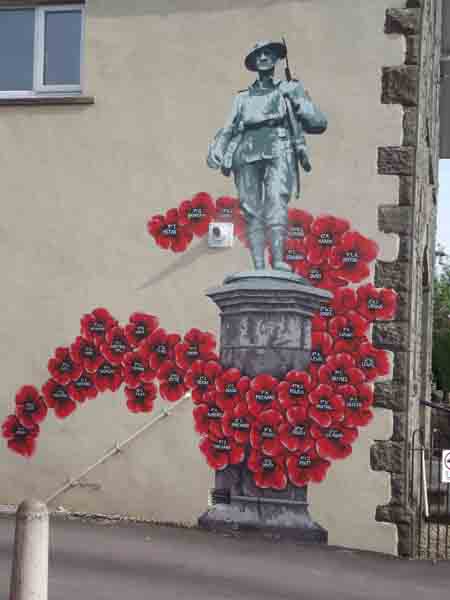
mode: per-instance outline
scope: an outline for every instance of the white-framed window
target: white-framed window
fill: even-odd
[[[25,3],[23,8],[0,7],[0,98],[22,98],[26,97],[78,95],[82,93],[83,81],[84,30],[85,10],[84,4],[70,4],[37,6],[29,7]]]

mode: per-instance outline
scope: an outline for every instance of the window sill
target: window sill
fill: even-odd
[[[90,105],[95,103],[95,100],[93,96],[87,96],[82,95],[78,96],[39,96],[16,98],[0,98],[0,106],[16,106],[39,105]]]

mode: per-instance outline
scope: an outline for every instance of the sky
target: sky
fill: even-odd
[[[445,247],[445,251],[450,255],[450,159],[441,159],[439,165],[439,185],[438,208],[438,222],[437,241]]]

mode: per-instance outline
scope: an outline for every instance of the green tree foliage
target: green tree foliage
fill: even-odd
[[[432,367],[435,380],[438,388],[444,392],[446,400],[449,401],[450,389],[450,261],[448,259],[442,260],[438,271],[435,276],[434,285],[433,337]]]

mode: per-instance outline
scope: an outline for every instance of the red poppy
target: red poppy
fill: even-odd
[[[73,361],[69,353],[69,348],[63,347],[55,349],[54,357],[50,358],[48,362],[48,369],[50,374],[54,380],[63,385],[67,385],[71,381],[76,380],[83,373],[83,366],[79,363]]]
[[[333,349],[333,338],[327,333],[314,331],[311,336],[311,349],[310,368],[315,374],[320,367],[326,362],[326,358],[330,355]]]
[[[43,398],[38,390],[34,386],[26,385],[20,388],[16,394],[15,398],[16,410],[16,416],[24,427],[31,429],[34,425],[42,422],[46,418],[48,410]]]
[[[266,456],[277,456],[285,451],[280,441],[279,432],[280,425],[284,422],[283,416],[277,411],[273,410],[266,410],[259,414],[252,426],[250,433],[250,443],[253,448],[261,450]]]
[[[369,325],[368,321],[361,316],[358,312],[350,310],[344,315],[337,316],[330,320],[328,328],[329,333],[337,340],[340,340],[346,342],[350,342],[356,338],[361,338],[367,334]]]
[[[270,375],[266,374],[260,374],[253,379],[250,384],[250,388],[246,394],[246,398],[249,408],[250,413],[256,417],[263,411],[271,409],[277,410],[279,408],[277,387],[278,387],[278,380]]]
[[[329,265],[325,263],[318,265],[314,265],[307,262],[303,262],[298,265],[298,274],[305,278],[314,286],[334,292],[339,287],[347,285],[346,280],[338,276],[337,271],[332,271]]]
[[[345,414],[343,424],[348,427],[359,427],[368,425],[371,422],[373,415],[370,409],[373,403],[373,390],[371,386],[366,384],[362,384],[357,386],[346,385],[337,387],[338,392],[344,398],[345,406]]]
[[[310,406],[308,411],[308,415],[312,421],[323,427],[329,427],[334,423],[338,423],[343,420],[345,411],[345,405],[343,397],[334,390],[331,385],[321,384],[311,392],[309,396]]]
[[[193,238],[193,234],[189,227],[181,225],[178,210],[176,209],[169,209],[165,216],[161,215],[157,215],[151,218],[147,225],[148,232],[155,240],[156,244],[165,249],[170,249],[175,252],[182,252],[186,250]]]
[[[284,490],[287,485],[287,479],[284,455],[270,457],[265,455],[257,449],[252,449],[248,459],[248,469],[253,472],[254,481],[257,487],[267,489]]]
[[[79,335],[70,347],[70,355],[73,361],[82,365],[83,369],[84,370],[90,373],[96,372],[99,367],[103,362],[104,358],[99,349],[94,342],[88,341]]]
[[[369,381],[373,381],[378,377],[387,375],[390,371],[390,364],[388,354],[383,350],[375,348],[371,343],[367,342],[360,345],[356,359],[356,365],[364,374],[368,382]]]
[[[302,406],[306,407],[308,402],[308,395],[313,387],[313,382],[310,373],[293,370],[287,373],[283,381],[278,386],[278,397],[280,405],[286,410],[295,406]]]
[[[160,386],[159,388],[161,396],[166,400],[170,402],[175,402],[182,398],[186,393],[188,388],[187,387],[184,380],[185,375],[183,370],[176,366],[174,362],[167,360],[162,365],[157,372],[157,376],[160,381]]]
[[[322,332],[326,332],[328,329],[328,324],[331,319],[336,315],[334,308],[328,303],[321,303],[318,311],[313,315],[311,325],[312,323],[312,331]]]
[[[250,385],[250,377],[242,376],[239,369],[231,368],[222,373],[216,380],[215,384],[217,392],[217,404],[224,410],[232,410],[237,402],[239,402],[245,398]]]
[[[378,245],[373,241],[366,238],[357,232],[352,231],[344,234],[338,245],[333,248],[330,261],[331,266],[335,269],[335,274],[351,282],[356,283],[361,281],[369,276],[370,272],[368,264],[377,258],[378,251]]]
[[[193,410],[193,414],[195,426],[195,430],[202,435],[211,435],[220,438],[224,437],[224,433],[222,427],[222,421],[224,414],[223,410],[217,405],[215,392],[205,394],[205,402],[202,403],[195,406]]]
[[[186,333],[182,341],[178,342],[175,348],[175,360],[178,366],[187,371],[195,360],[212,360],[214,355],[214,350],[216,346],[216,340],[214,335],[209,332],[203,332],[198,329],[194,328]]]
[[[364,374],[356,365],[355,359],[349,353],[340,353],[335,355],[330,355],[327,359],[326,364],[320,367],[318,374],[319,382],[322,383],[333,386],[350,384],[357,385],[364,382],[365,378]]]
[[[352,288],[348,287],[344,287],[336,290],[334,294],[333,300],[331,301],[331,305],[334,310],[335,315],[346,315],[348,311],[352,311],[355,310],[358,303],[358,299],[356,291]]]
[[[234,197],[222,196],[216,199],[216,219],[221,222],[234,222],[235,218],[240,215],[240,210],[239,199]]]
[[[121,365],[125,355],[130,352],[131,349],[126,336],[124,328],[117,326],[107,332],[105,341],[101,344],[100,349],[104,357],[113,365]]]
[[[392,319],[395,315],[397,307],[397,294],[393,289],[381,288],[377,288],[370,283],[358,288],[357,293],[358,302],[357,309],[364,317],[370,321],[381,320],[387,320]]]
[[[109,390],[113,392],[117,391],[123,383],[123,371],[121,366],[113,365],[105,359],[94,375],[94,382],[98,390],[102,392]]]
[[[215,391],[215,384],[216,378],[220,376],[222,372],[222,366],[216,361],[208,361],[196,360],[191,366],[190,370],[187,372],[185,380],[187,386],[192,389],[192,401],[197,404],[203,402],[205,395],[209,392]]]
[[[29,427],[25,427],[19,420],[16,415],[8,415],[2,425],[2,437],[6,439],[8,448],[14,452],[25,457],[30,457],[34,455],[36,448],[36,439],[40,432],[39,425],[34,424]]]
[[[293,272],[298,273],[300,272],[301,265],[305,263],[306,259],[307,251],[305,244],[302,240],[298,239],[287,239],[285,243],[284,257],[284,261],[292,267]]]
[[[129,410],[134,413],[148,413],[152,412],[157,394],[157,386],[152,382],[145,383],[141,383],[136,388],[125,387],[125,394],[127,398],[126,404]]]
[[[181,338],[178,334],[168,334],[165,329],[159,328],[154,331],[142,344],[140,348],[148,357],[150,366],[153,370],[157,370],[168,360],[173,361],[175,357],[175,347],[179,342]]]
[[[93,342],[98,345],[104,341],[107,331],[115,327],[118,323],[105,308],[97,308],[90,313],[83,316],[81,320],[81,335],[87,340]]]
[[[324,215],[315,219],[310,229],[310,232],[306,239],[306,243],[308,254],[308,261],[312,264],[318,265],[323,263],[329,259],[333,247],[339,242],[343,234],[351,227],[348,221],[334,217],[330,215]]]
[[[286,462],[288,476],[291,483],[298,487],[302,487],[306,485],[310,482],[319,483],[324,480],[331,463],[321,458],[313,448],[297,452],[296,454],[288,456]]]
[[[334,347],[334,353],[348,353],[354,356],[358,354],[361,344],[368,342],[368,338],[365,336],[359,338],[347,339],[339,338],[335,340]]]
[[[239,444],[245,444],[249,443],[251,427],[255,419],[249,412],[246,402],[241,401],[234,406],[232,410],[225,410],[221,426],[226,437],[231,438]]]
[[[96,398],[98,394],[98,390],[95,383],[95,376],[84,371],[81,375],[77,380],[72,382],[67,386],[68,392],[71,398],[76,401],[80,403],[84,403],[88,399],[92,399]]]
[[[126,354],[123,360],[123,371],[124,381],[127,386],[131,388],[135,388],[142,384],[150,383],[156,377],[156,372],[150,368],[148,356],[141,350],[130,352]]]
[[[191,200],[186,200],[181,203],[178,210],[179,214],[179,223],[183,226],[187,226],[194,235],[201,237],[207,233],[209,228],[209,224],[215,216],[216,210],[214,202],[211,196],[203,191],[194,196]]]
[[[358,436],[358,432],[356,428],[352,428],[346,427],[342,424],[333,425],[329,428],[322,428],[317,425],[312,425],[311,429],[311,433],[316,442],[316,450],[319,456],[324,459],[345,459],[351,454],[352,450],[351,446]]]
[[[51,379],[43,385],[42,390],[47,406],[54,409],[56,417],[63,419],[69,416],[76,408],[76,403],[71,396],[68,388]]]
[[[310,424],[306,419],[306,410],[302,407],[292,407],[287,410],[286,415],[287,422],[281,423],[279,430],[280,440],[283,446],[291,452],[303,452],[308,450],[314,446],[314,441],[310,434]]]
[[[307,236],[310,231],[311,225],[313,222],[313,218],[311,214],[307,212],[300,209],[292,208],[288,210],[288,239],[303,240]]]
[[[139,312],[135,312],[129,317],[129,322],[125,327],[125,333],[128,343],[132,348],[137,347],[157,329],[159,325],[159,319],[155,316],[148,314]]]
[[[206,458],[208,465],[215,470],[223,470],[228,466],[242,463],[245,457],[245,448],[237,443],[232,439],[221,437],[216,437],[211,435],[202,439],[199,444],[199,448]]]

